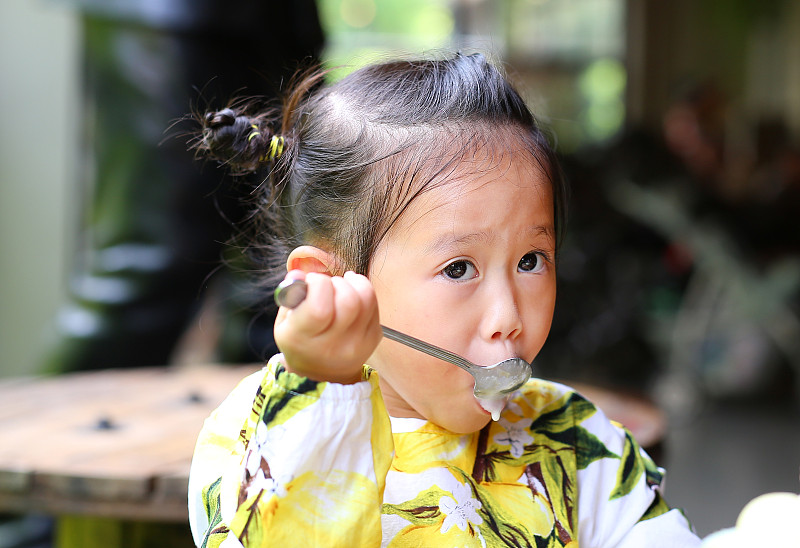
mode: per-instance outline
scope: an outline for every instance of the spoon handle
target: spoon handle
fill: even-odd
[[[381,325],[382,330],[385,337],[442,360],[449,362],[462,368],[470,372],[474,369],[480,367],[460,356],[444,349],[388,327]]]
[[[461,356],[391,328],[381,325],[382,330],[385,337],[437,358],[451,363],[471,372],[479,367]],[[307,284],[301,280],[285,280],[276,288],[274,296],[277,305],[289,308],[295,308],[305,299],[307,291]]]

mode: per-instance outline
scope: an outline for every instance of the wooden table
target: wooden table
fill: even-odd
[[[187,501],[188,472],[196,439],[204,420],[240,380],[260,366],[217,366],[166,368],[119,369],[40,378],[0,380],[0,511],[45,513],[60,516],[91,516],[93,524],[113,536],[108,524],[157,522],[186,524],[188,520]],[[60,545],[87,546],[86,541],[76,539],[88,535],[85,522],[74,520],[62,520],[65,525],[57,535]],[[113,546],[114,542],[104,542],[102,546]]]
[[[59,516],[58,546],[103,547],[192,546],[188,536],[187,488],[190,464],[195,442],[204,420],[242,378],[261,367],[208,365],[165,368],[119,369],[40,378],[0,380],[0,511],[45,513]],[[662,413],[644,400],[588,385],[575,387],[613,418],[628,426],[643,446],[650,449],[660,442],[667,427]],[[164,537],[174,535],[177,539],[163,544]],[[147,540],[148,533],[162,542]],[[167,528],[158,530],[158,522]],[[132,543],[131,536],[141,539]]]

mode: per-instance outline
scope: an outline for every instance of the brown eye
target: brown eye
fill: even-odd
[[[469,279],[473,278],[477,273],[475,267],[471,262],[464,260],[458,260],[447,265],[441,272],[447,277],[454,280]]]
[[[544,260],[540,254],[531,252],[521,258],[518,264],[518,270],[522,272],[538,272],[544,265]]]

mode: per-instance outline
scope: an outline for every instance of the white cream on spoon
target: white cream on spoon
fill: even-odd
[[[491,414],[493,421],[498,421],[502,412],[509,398],[508,394],[503,396],[491,398],[486,398],[475,396],[480,406],[485,410]]]

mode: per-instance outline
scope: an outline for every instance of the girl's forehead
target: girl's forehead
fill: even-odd
[[[489,257],[518,258],[521,247],[529,248],[532,244],[542,249],[550,249],[555,247],[555,229],[551,191],[548,183],[517,180],[517,170],[511,170],[498,179],[489,174],[476,178],[466,178],[462,184],[440,185],[413,201],[387,234],[379,249],[387,253],[398,253],[407,258],[427,257],[426,261],[438,262],[445,256],[477,253],[484,258]]]
[[[514,209],[520,200],[533,196],[542,203],[549,218],[541,221],[546,224],[553,224],[553,192],[549,167],[539,157],[544,157],[520,128],[480,128],[476,129],[445,128],[422,135],[389,162],[384,172],[386,184],[386,202],[391,212],[384,227],[389,232],[411,228],[430,215],[459,216],[461,208],[473,208],[472,212],[462,212],[468,215],[480,214],[480,208],[476,212],[473,197],[478,194],[481,200]]]
[[[553,225],[553,194],[548,174],[537,164],[516,154],[490,163],[483,161],[465,161],[460,163],[438,181],[432,181],[430,185],[408,202],[405,213],[396,221],[407,228],[428,217],[437,217],[446,223],[453,217],[492,225],[494,219],[502,216],[504,212],[515,214],[526,212],[537,217],[536,224]]]
[[[529,144],[520,139],[509,141],[468,143],[464,146],[444,146],[448,150],[443,154],[434,152],[423,162],[428,176],[418,177],[409,182],[409,196],[420,196],[441,189],[437,194],[443,199],[476,190],[484,185],[493,183],[504,184],[526,188],[536,188],[551,190],[550,167],[545,165],[531,148]]]

